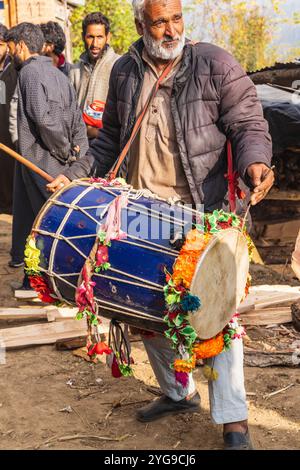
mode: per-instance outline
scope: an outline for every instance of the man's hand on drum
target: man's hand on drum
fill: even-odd
[[[275,179],[273,170],[264,164],[260,163],[256,163],[249,166],[247,172],[250,178],[252,184],[254,188],[253,192],[251,195],[251,204],[254,205],[258,204],[262,199],[264,199],[272,187]]]
[[[70,180],[65,176],[63,174],[59,174],[54,180],[54,181],[48,184],[47,185],[47,191],[55,193],[54,192],[56,191],[63,188],[63,187],[68,185],[69,183],[70,185]]]

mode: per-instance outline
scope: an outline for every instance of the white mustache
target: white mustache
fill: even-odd
[[[178,36],[176,37],[167,39],[163,39],[162,41],[163,43],[170,42],[179,41],[181,39],[180,36]]]

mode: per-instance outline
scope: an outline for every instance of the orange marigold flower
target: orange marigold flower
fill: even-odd
[[[217,356],[218,355],[223,351],[224,347],[224,340],[223,335],[221,332],[220,334],[216,336],[216,337],[201,343],[198,343],[194,346],[193,351],[195,353],[196,357],[197,360],[201,359],[205,359]]]
[[[174,265],[172,278],[176,286],[182,284],[186,288],[190,288],[194,275],[197,264],[201,255],[205,249],[208,243],[211,238],[211,235],[201,233],[196,229],[190,231],[187,235],[186,241],[183,247],[180,252],[178,257]]]
[[[192,355],[191,359],[187,360],[176,359],[174,363],[174,370],[177,372],[181,372],[188,373],[192,372],[196,365],[196,357],[194,353],[193,356]]]
[[[206,238],[207,238],[205,234],[200,233],[197,229],[190,230],[186,237],[186,241],[184,247],[185,250],[203,251],[207,243]]]

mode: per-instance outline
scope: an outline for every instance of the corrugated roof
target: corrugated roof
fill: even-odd
[[[248,72],[248,75],[251,75],[257,73],[269,71],[287,69],[294,69],[300,67],[300,60],[296,59],[294,60],[296,61],[285,63],[275,63],[275,65],[267,67],[254,71]]]

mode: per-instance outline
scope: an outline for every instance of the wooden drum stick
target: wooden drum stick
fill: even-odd
[[[28,160],[19,154],[8,147],[1,143],[0,144],[0,149],[24,165],[31,170],[36,173],[47,181],[51,183],[54,179],[54,178],[44,171]]]

